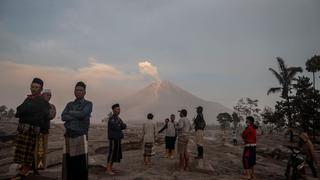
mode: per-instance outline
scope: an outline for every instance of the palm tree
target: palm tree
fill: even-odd
[[[319,71],[320,71],[320,56],[318,55],[314,55],[314,56],[306,61],[306,69],[308,72],[312,72],[313,74],[313,92],[315,95],[315,73]],[[315,140],[315,128],[313,125],[313,137]],[[313,119],[313,124],[315,124],[315,119]]]
[[[281,92],[281,97],[284,99],[288,99],[292,84],[292,81],[296,75],[298,73],[303,71],[301,67],[287,67],[283,59],[279,57],[277,57],[277,60],[279,64],[279,72],[275,71],[273,68],[269,68],[269,69],[275,76],[279,82],[279,85],[280,83],[281,87],[274,87],[269,89],[267,93],[268,96],[271,93]]]
[[[308,72],[312,72],[313,74],[313,88],[315,92],[315,73],[319,71],[320,71],[320,56],[318,55],[314,55],[314,56],[306,61],[306,69]]]
[[[287,101],[288,109],[287,113],[288,119],[288,123],[290,135],[290,140],[292,143],[293,139],[292,124],[293,122],[291,114],[289,95],[291,91],[292,83],[292,79],[293,81],[296,75],[296,74],[303,71],[301,67],[287,67],[283,59],[277,56],[277,60],[279,65],[279,72],[275,71],[274,69],[270,68],[269,69],[275,76],[279,82],[280,86],[281,87],[274,87],[269,89],[267,93],[267,94],[281,92],[281,98],[285,99]]]

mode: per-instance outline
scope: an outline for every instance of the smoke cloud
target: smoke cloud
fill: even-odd
[[[140,73],[149,75],[150,76],[157,81],[161,81],[158,71],[156,66],[152,65],[149,61],[142,61],[144,62],[139,62],[139,67]]]

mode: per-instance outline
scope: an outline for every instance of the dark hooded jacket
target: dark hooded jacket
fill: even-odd
[[[49,103],[45,101],[41,95],[38,95],[34,96],[28,96],[21,105],[18,106],[16,110],[16,117],[19,118],[19,123],[28,124],[33,126],[40,127],[40,129],[45,127],[46,123],[47,118],[48,120],[49,114]]]

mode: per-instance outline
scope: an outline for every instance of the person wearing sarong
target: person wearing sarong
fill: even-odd
[[[79,81],[75,87],[74,92],[76,99],[68,103],[62,113],[61,118],[64,122],[65,132],[65,139],[63,159],[62,170],[62,180],[88,180],[88,147],[87,143],[88,137],[88,132],[90,124],[90,120],[92,109],[92,102],[88,101],[84,97],[86,93],[86,83]]]
[[[120,106],[119,104],[115,104],[113,105],[112,106],[112,112],[113,110],[112,116],[109,117],[108,122],[108,129],[109,149],[106,172],[110,175],[114,175],[115,173],[112,166],[114,162],[120,162],[122,158],[122,154],[121,141],[124,137],[122,130],[126,129],[128,127],[127,126],[122,120],[119,116],[120,112]]]
[[[196,107],[197,115],[195,119],[194,120],[195,131],[196,137],[196,141],[198,153],[198,157],[197,155],[196,159],[203,159],[203,155],[204,149],[203,150],[204,142],[204,131],[206,124],[206,123],[203,117],[203,107],[201,106]]]
[[[247,128],[243,131],[242,136],[244,143],[244,149],[242,159],[244,170],[244,175],[241,177],[244,179],[255,179],[254,168],[255,163],[256,165],[256,129],[254,125],[254,119],[252,116],[248,116],[246,119]]]
[[[154,145],[156,137],[157,127],[156,129],[156,124],[152,121],[154,116],[152,115],[154,114],[150,113],[147,115],[147,119],[148,119],[142,126],[142,143],[144,151],[143,155],[144,157],[144,165],[146,166],[150,166],[152,165],[151,160],[152,153],[152,149]]]
[[[188,118],[187,117],[187,110],[183,109],[180,111],[180,118],[177,125],[178,137],[178,152],[180,156],[180,161],[179,166],[180,164],[180,170],[182,170],[187,171],[189,168],[189,162],[188,147],[189,137],[190,139],[191,124]]]
[[[36,174],[39,174],[37,170],[46,168],[46,154],[47,150],[48,140],[50,125],[50,121],[55,118],[56,114],[56,109],[54,105],[50,103],[49,102],[51,98],[52,94],[50,89],[44,89],[42,95],[45,101],[47,101],[49,104],[49,116],[47,120],[45,121],[43,126],[40,130],[40,133],[38,137],[37,137],[35,149],[35,158],[33,166],[35,175]]]
[[[19,120],[18,129],[17,127],[18,134],[16,140],[16,146],[14,156],[14,162],[21,165],[20,172],[14,177],[11,179],[22,179],[27,176],[29,171],[31,170],[32,164],[34,161],[35,150],[36,140],[40,133],[40,131],[43,127],[44,123],[48,118],[49,114],[49,104],[44,99],[41,94],[43,87],[43,81],[38,78],[34,78],[31,84],[30,91],[31,89],[31,94],[26,98],[22,104],[17,107],[16,116]]]

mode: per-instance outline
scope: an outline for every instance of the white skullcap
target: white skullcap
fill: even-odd
[[[51,94],[51,90],[49,89],[45,89],[44,88],[43,93],[46,93]]]

